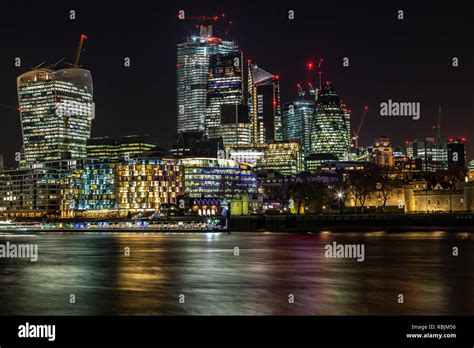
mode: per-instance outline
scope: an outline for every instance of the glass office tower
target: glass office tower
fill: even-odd
[[[318,97],[315,116],[312,123],[311,145],[313,154],[322,154],[334,156],[340,161],[348,159],[350,143],[350,138],[348,128],[348,120],[347,113],[341,107],[341,102],[335,90],[330,82],[326,82],[325,86],[321,90]]]
[[[237,44],[231,41],[223,41],[222,39],[212,36],[212,26],[200,26],[200,34],[195,36],[188,37],[184,43],[178,44],[177,49],[177,100],[178,132],[201,131],[207,133],[206,120],[207,97],[210,67],[210,55],[223,54],[240,53]]]
[[[249,93],[248,100],[249,116],[252,132],[252,139],[254,144],[264,144],[270,141],[282,141],[282,136],[281,113],[280,99],[279,76],[271,74],[249,61],[248,76],[248,89]]]
[[[298,100],[294,102],[284,104],[282,115],[282,132],[284,141],[298,140],[302,146],[304,156],[308,156],[311,152],[311,125],[315,112],[315,100]]]
[[[26,165],[43,161],[85,157],[87,153],[86,147],[91,131],[91,121],[94,116],[92,76],[88,70],[77,68],[67,68],[58,70],[44,69],[34,70],[21,75],[17,79],[17,88],[22,131],[24,158]]]
[[[210,63],[208,79],[206,118],[206,127],[208,130],[213,127],[219,127],[221,123],[222,107],[230,105],[236,106],[244,104],[244,88],[243,79],[242,56],[242,52],[235,52],[230,54],[215,54],[210,56]]]

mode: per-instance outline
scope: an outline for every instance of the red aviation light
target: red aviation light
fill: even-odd
[[[461,140],[462,142],[466,142],[467,140],[467,138],[466,137],[462,137]]]
[[[206,40],[209,42],[213,42],[218,43],[216,42],[221,42],[221,39],[216,37],[210,37]]]
[[[368,106],[366,104],[364,107],[364,110],[368,111],[366,110],[368,110]]]
[[[81,39],[87,39],[87,35],[83,34],[81,35]]]
[[[276,107],[277,103],[275,99],[273,101],[273,107]]]
[[[308,70],[312,70],[314,67],[314,63],[311,61],[306,64]]]
[[[273,79],[274,78],[278,80],[279,79],[279,75],[273,75]]]

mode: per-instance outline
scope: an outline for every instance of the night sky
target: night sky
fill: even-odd
[[[353,111],[352,127],[357,128],[363,105],[367,104],[370,109],[360,134],[360,145],[368,145],[379,135],[389,136],[393,145],[402,145],[407,140],[432,136],[439,103],[443,107],[442,138],[467,136],[468,140],[468,160],[474,156],[474,46],[471,11],[448,1],[441,5],[426,1],[413,4],[398,1],[384,2],[375,5],[368,1],[259,1],[130,1],[106,4],[98,1],[51,1],[29,4],[7,0],[0,2],[0,104],[17,107],[16,77],[44,61],[52,64],[64,57],[71,63],[81,32],[89,35],[80,61],[83,67],[90,70],[93,75],[96,116],[92,128],[92,136],[149,133],[157,135],[161,146],[169,147],[176,139],[176,45],[192,32],[193,21],[182,22],[177,19],[178,10],[185,10],[188,16],[214,15],[224,12],[233,22],[227,38],[238,41],[245,56],[269,72],[280,75],[283,103],[297,98],[295,83],[306,83],[310,77],[304,66],[307,61],[324,57],[323,79],[332,81],[339,95]],[[21,131],[18,111],[0,106],[1,127],[0,151],[9,163],[21,145]],[[421,120],[415,121],[410,118],[380,116],[380,103],[389,100],[421,103]],[[22,68],[14,67],[14,57],[22,57]],[[350,67],[342,67],[342,57],[350,57]],[[131,57],[131,68],[123,67],[124,57]],[[405,20],[397,20],[398,9],[404,10]],[[459,57],[459,68],[452,67],[452,57]],[[69,20],[70,9],[76,10],[76,20]],[[295,20],[288,20],[289,9],[295,10]]]

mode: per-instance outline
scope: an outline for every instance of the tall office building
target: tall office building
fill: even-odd
[[[420,159],[422,162],[422,170],[428,172],[433,172],[437,170],[443,170],[448,168],[448,156],[447,143],[439,140],[438,135],[436,138],[432,137],[428,137],[421,141],[415,140],[407,143],[407,157],[411,159]]]
[[[226,58],[221,61],[214,55],[219,54],[227,55],[232,54],[240,54],[239,49],[236,43],[232,41],[225,41],[212,35],[212,26],[200,26],[200,31],[199,35],[188,37],[184,43],[178,44],[177,49],[177,100],[178,122],[178,132],[205,132],[207,135],[206,117],[210,71],[210,57],[213,56],[213,62],[215,65],[215,72],[219,71],[218,65],[227,62]],[[217,96],[212,104],[212,111],[209,119],[214,121],[215,111],[216,113],[219,98]],[[216,79],[213,83],[213,90],[217,93],[220,87],[219,83]],[[211,76],[213,79],[218,77]],[[226,57],[231,59],[231,56]]]
[[[348,128],[346,112],[342,109],[340,100],[335,90],[330,82],[326,82],[318,96],[315,116],[312,123],[312,128],[311,145],[313,154],[326,154],[336,156],[340,161],[347,160],[349,151],[350,139]]]
[[[266,71],[249,61],[248,64],[248,99],[249,117],[252,133],[252,140],[254,144],[263,144],[270,141],[282,141],[282,129],[279,79],[279,75],[274,75]]]
[[[21,75],[17,79],[17,86],[24,152],[24,159],[27,165],[35,162],[60,159],[86,157],[86,145],[91,133],[91,121],[94,115],[93,110],[93,89],[91,73],[87,70],[78,68],[68,68],[56,70],[45,68],[31,71]]]
[[[210,127],[208,132],[209,138],[222,138],[225,147],[232,146],[249,146],[251,143],[251,128],[248,119],[248,113],[247,106],[240,104],[238,105],[222,104],[220,108],[220,123],[218,126]]]
[[[311,151],[311,125],[315,112],[315,100],[298,100],[294,102],[284,104],[282,115],[282,133],[284,141],[298,140],[302,146],[304,156],[308,156]]]
[[[244,91],[242,57],[242,52],[234,52],[229,54],[214,54],[210,56],[207,97],[206,122],[206,128],[218,127],[221,125],[223,109],[228,106],[235,107],[244,104]]]
[[[465,169],[467,164],[466,155],[466,148],[465,144],[466,138],[456,139],[450,138],[447,147],[447,151],[448,169],[450,170]]]

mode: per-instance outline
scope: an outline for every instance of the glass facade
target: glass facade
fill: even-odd
[[[90,158],[117,159],[124,157],[134,157],[142,155],[143,153],[157,147],[157,140],[153,137],[146,135],[131,135],[129,136],[124,136],[119,138],[99,137],[89,139],[87,143],[87,157]]]
[[[251,129],[249,123],[239,123],[235,124],[223,124],[217,127],[213,127],[209,129],[209,138],[215,138],[222,137],[223,142],[225,146],[242,146],[251,144]]]
[[[292,103],[288,103],[283,106],[282,119],[282,128],[283,140],[286,141],[296,140],[301,143],[304,156],[308,156],[311,151],[311,125],[315,112],[315,100],[298,100]]]
[[[341,102],[331,83],[328,81],[319,94],[318,97],[315,116],[312,123],[311,132],[311,153],[316,154],[328,154],[336,156],[340,161],[348,159],[350,144],[350,127],[348,123],[347,111],[344,111],[341,106]]]
[[[177,204],[177,196],[184,194],[184,184],[183,167],[174,160],[168,159],[139,159],[130,161],[127,163],[120,163],[117,167],[117,191],[118,207],[120,210],[135,211],[151,211],[159,209],[160,205],[164,203]]]
[[[60,200],[60,183],[64,173],[59,168],[36,168],[32,169],[8,170],[0,173],[0,216],[7,217],[15,217],[38,218],[45,217],[52,214],[56,214],[59,210]]]
[[[184,194],[184,170],[174,159],[141,158],[128,161],[101,162],[100,160],[87,160],[70,169],[71,174],[64,178],[61,186],[62,208],[62,216],[71,217],[80,213],[84,215],[94,215],[98,211],[102,211],[104,217],[117,211],[122,216],[130,212],[157,211],[162,204],[176,204],[178,196]]]
[[[73,169],[68,177],[63,179],[61,191],[62,196],[61,211],[88,210],[117,209],[116,194],[116,163],[97,163],[91,162],[80,165]]]
[[[242,60],[242,52],[234,52],[229,54],[215,54],[210,56],[207,96],[206,121],[206,128],[217,127],[221,126],[221,109],[222,105],[242,105],[244,101],[244,92]]]
[[[254,144],[264,144],[269,141],[281,141],[283,137],[282,130],[280,95],[279,76],[271,74],[249,61],[248,76],[248,95],[249,121],[251,125],[252,135],[252,140]]]
[[[92,78],[88,70],[76,68],[68,68],[55,71],[48,69],[33,70],[22,75],[17,78],[17,86],[23,143],[24,160],[27,165],[31,163],[68,158],[78,158],[86,156],[86,144],[91,132],[91,121],[94,115]]]
[[[448,168],[448,155],[447,142],[438,141],[433,137],[429,137],[422,141],[415,141],[407,143],[407,157],[411,159],[420,159],[422,162],[422,171],[430,171],[443,170]]]
[[[258,162],[257,167],[259,171],[272,171],[288,175],[297,174],[304,170],[304,163],[302,151],[300,143],[296,141],[289,141],[287,142],[276,142],[267,144],[263,158]]]
[[[177,49],[177,101],[178,123],[178,132],[199,131],[207,132],[206,121],[206,115],[210,66],[210,59],[211,55],[236,53],[240,54],[239,49],[235,42],[223,40],[212,36],[212,27],[206,27],[200,26],[200,36],[188,37],[185,43],[178,44]],[[214,87],[219,89],[218,81],[214,81]],[[214,115],[215,110],[211,110],[211,116]],[[213,108],[218,104],[213,102]]]
[[[180,161],[184,167],[185,175],[185,191],[191,198],[209,198],[232,199],[244,194],[250,194],[257,193],[257,178],[255,173],[253,173],[251,167],[245,164],[239,164],[233,160],[223,159],[201,158],[181,159]]]

